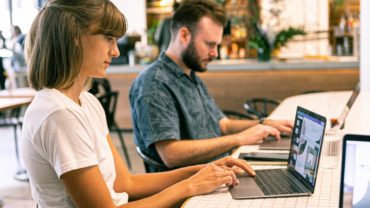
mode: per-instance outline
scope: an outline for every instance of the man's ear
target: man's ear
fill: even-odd
[[[186,48],[187,46],[191,41],[192,36],[189,30],[185,27],[181,27],[179,30],[178,34],[181,45],[185,46]]]

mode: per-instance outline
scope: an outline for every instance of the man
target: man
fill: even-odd
[[[273,121],[269,120],[263,121],[233,120],[226,118],[209,94],[205,86],[195,72],[203,72],[207,70],[208,63],[217,57],[217,46],[221,42],[223,29],[226,19],[224,12],[214,1],[196,0],[189,0],[183,2],[173,16],[171,28],[171,41],[168,49],[135,80],[130,91],[130,101],[134,126],[135,142],[142,151],[156,160],[162,162],[169,168],[174,168],[211,161],[226,154],[232,149],[241,145],[256,144],[269,135],[280,137],[280,132],[290,133],[293,124],[289,121]],[[152,171],[161,171],[152,167]]]

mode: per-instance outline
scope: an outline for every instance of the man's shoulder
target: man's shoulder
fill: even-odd
[[[169,67],[165,62],[160,60],[156,60],[156,61],[149,65],[144,71],[140,73],[136,81],[143,82],[140,84],[145,85],[151,85],[155,83],[166,83],[172,80],[173,80],[173,75],[170,71]]]

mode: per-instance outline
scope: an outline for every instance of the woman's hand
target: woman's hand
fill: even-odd
[[[255,172],[249,164],[244,160],[232,158],[231,156],[227,156],[229,157],[225,157],[214,162],[214,164],[225,169],[233,171],[235,174],[240,175],[244,173],[246,173],[251,176],[255,176]]]
[[[189,190],[190,196],[193,196],[208,193],[214,190],[223,185],[229,186],[233,186],[238,184],[239,182],[235,175],[234,171],[233,171],[211,163],[207,165],[195,174],[182,182],[186,183]]]
[[[191,177],[185,180],[184,182],[188,183],[188,187],[190,187],[190,192],[192,196],[211,192],[221,186],[221,185],[232,186],[239,184],[239,181],[236,176],[238,174],[246,173],[251,176],[255,176],[255,172],[247,162],[243,160],[233,158],[229,156],[218,160],[210,164],[208,164],[203,168]]]

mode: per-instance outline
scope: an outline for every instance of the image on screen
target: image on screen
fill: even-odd
[[[370,161],[368,158],[368,152],[370,148],[370,142],[354,141],[348,141],[346,147],[346,153],[344,178],[343,197],[343,207],[348,208],[366,208],[370,207]]]
[[[302,112],[298,112],[296,123],[294,129],[293,140],[291,148],[291,154],[289,162],[289,169],[293,170],[304,178],[309,184],[314,185],[317,172],[318,165],[319,159],[319,151],[321,146],[323,133],[325,127],[325,123],[309,115],[307,115]]]

